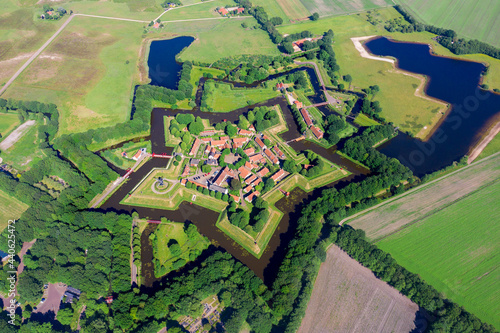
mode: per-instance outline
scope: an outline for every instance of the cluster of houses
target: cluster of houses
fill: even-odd
[[[232,169],[226,166],[217,171],[213,176],[204,181],[198,181],[199,177],[194,177],[184,178],[189,175],[191,166],[198,167],[202,160],[192,158],[183,170],[181,184],[185,185],[190,182],[200,187],[225,194],[229,192],[227,187],[232,179],[241,179],[244,184],[243,192],[245,201],[251,202],[261,194],[255,187],[263,182],[263,178],[268,176],[270,170],[264,165],[268,163],[280,166],[280,160],[287,158],[277,145],[268,148],[264,142],[270,141],[268,137],[261,134],[257,134],[253,126],[248,130],[239,129],[238,133],[239,137],[231,139],[227,136],[212,137],[217,135],[219,131],[213,130],[201,132],[195,140],[189,152],[189,156],[195,156],[199,155],[199,150],[202,144],[207,144],[202,155],[207,157],[203,160],[203,164],[218,167],[218,160],[224,149],[234,149],[246,147],[243,151],[250,159],[237,169]],[[281,169],[270,176],[276,184],[282,180],[288,173]],[[240,197],[232,195],[236,202],[240,202]],[[234,163],[236,163],[239,158],[235,156]],[[248,144],[253,140],[254,144]]]
[[[241,14],[243,13],[245,9],[241,7],[230,7],[226,8],[224,7],[220,7],[218,10],[219,14],[223,16],[227,16],[231,14]]]
[[[289,101],[290,99],[294,102],[292,102],[297,108],[300,112],[308,128],[310,128],[315,137],[319,140],[323,138],[324,134],[321,130],[321,129],[314,125],[312,120],[308,112],[304,107],[303,103],[297,100],[293,99],[293,97],[289,96]]]

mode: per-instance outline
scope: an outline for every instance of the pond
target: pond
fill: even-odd
[[[405,134],[400,134],[395,138],[380,147],[380,151],[388,156],[397,158],[419,176],[441,169],[469,153],[470,148],[479,142],[484,134],[485,130],[500,111],[500,95],[479,89],[480,78],[485,69],[483,64],[475,62],[454,59],[432,55],[429,45],[398,42],[384,38],[379,38],[368,41],[365,45],[373,55],[386,56],[391,56],[397,59],[397,67],[403,70],[428,76],[425,94],[451,104],[451,108],[444,120],[426,142],[412,138]]]

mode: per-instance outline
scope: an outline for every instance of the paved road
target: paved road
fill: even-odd
[[[71,21],[74,17],[76,15],[70,15],[70,16],[56,32],[29,58],[26,62],[11,78],[0,90],[0,97],[5,91],[20,74],[25,70],[27,66],[29,66],[34,59],[37,58],[40,53],[57,37],[60,33]]]

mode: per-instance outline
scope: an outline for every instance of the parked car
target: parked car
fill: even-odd
[[[46,298],[42,298],[41,302],[39,303],[42,304],[45,302]]]

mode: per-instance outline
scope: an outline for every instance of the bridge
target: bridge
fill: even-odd
[[[321,102],[323,103],[312,104],[314,105],[304,106],[305,110],[306,109],[313,107],[318,107],[328,105],[331,103],[329,102]]]
[[[153,154],[149,155],[154,158],[172,158],[172,156],[170,155],[164,154],[166,153],[160,154],[151,153]]]

